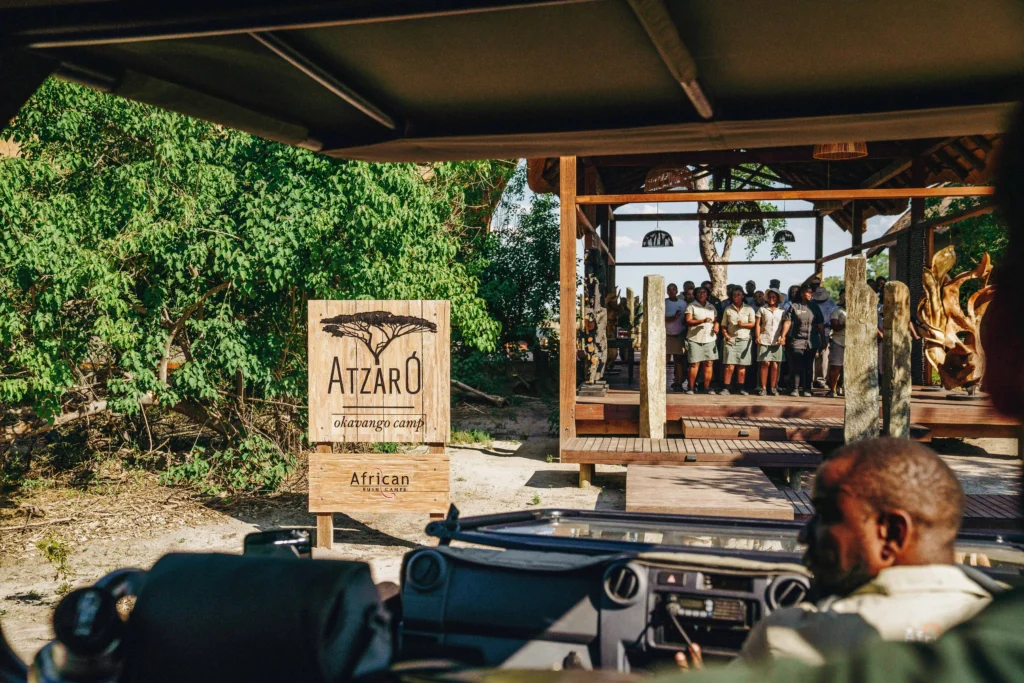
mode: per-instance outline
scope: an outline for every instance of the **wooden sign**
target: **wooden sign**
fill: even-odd
[[[317,513],[357,510],[361,512],[409,512],[413,511],[443,513],[449,504],[449,457],[443,454],[338,454],[317,452],[310,455],[309,472],[309,511]]]
[[[442,516],[449,504],[449,459],[445,447],[450,431],[450,303],[446,301],[315,301],[308,302],[308,369],[309,440],[317,446],[309,461],[309,511],[317,514],[317,548],[333,547],[333,512],[422,512]],[[332,453],[332,442],[399,442],[428,444],[428,453],[368,454]]]
[[[318,301],[308,304],[309,346],[309,438],[312,443],[339,442],[389,442],[446,443],[450,428],[450,303],[446,301]]]

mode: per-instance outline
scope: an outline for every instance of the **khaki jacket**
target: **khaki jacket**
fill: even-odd
[[[824,663],[825,659],[852,650],[872,640],[899,641],[933,641],[950,628],[972,617],[990,603],[992,596],[954,565],[895,566],[882,571],[875,579],[845,598],[830,598],[818,603],[777,610],[758,623],[746,640],[740,654],[742,662],[752,664],[773,658],[790,657],[812,664]]]

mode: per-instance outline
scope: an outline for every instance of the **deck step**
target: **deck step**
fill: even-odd
[[[843,420],[838,418],[760,417],[683,417],[681,421],[683,437],[687,439],[741,439],[755,441],[812,441],[841,443],[844,439]],[[920,441],[931,441],[931,433],[928,428],[918,425],[911,425],[911,438]]]
[[[620,437],[582,437],[568,440],[561,449],[561,462],[589,464],[621,464],[751,467],[780,467],[813,468],[821,463],[822,453],[810,444],[800,442],[756,441],[740,439],[647,439]]]
[[[794,520],[794,507],[761,471],[753,468],[709,467],[694,468],[690,467],[635,465],[628,468],[626,478],[626,511],[786,520]]]

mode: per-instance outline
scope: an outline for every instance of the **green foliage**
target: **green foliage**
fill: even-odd
[[[70,565],[71,545],[67,542],[51,534],[50,534],[35,543],[35,547],[42,552],[44,557],[55,570],[54,580],[61,581],[57,589],[58,595],[65,595],[72,589],[69,580],[74,575]]]
[[[392,442],[375,442],[372,447],[372,453],[387,454],[397,453],[399,450],[399,444]]]
[[[243,438],[236,447],[220,450],[207,449],[201,446],[195,446],[182,462],[171,465],[161,474],[160,481],[166,485],[187,485],[209,495],[219,495],[226,492],[237,493],[254,493],[275,491],[294,468],[294,457],[280,449],[266,438],[258,435]]]
[[[485,431],[476,429],[470,430],[454,430],[451,432],[450,443],[455,445],[466,444],[479,444],[490,445],[493,440],[490,434]]]
[[[866,274],[868,279],[876,279],[879,277],[889,278],[889,257],[887,251],[883,251],[867,259],[866,264]]]
[[[141,403],[154,401],[218,433],[225,447],[207,454],[196,450],[173,477],[241,490],[261,489],[280,479],[276,467],[241,465],[237,480],[223,471],[234,457],[278,462],[259,433],[287,448],[298,448],[305,421],[304,411],[279,407],[306,402],[306,302],[310,299],[450,299],[453,335],[460,348],[495,351],[501,327],[478,294],[481,266],[474,244],[486,238],[489,215],[513,168],[509,162],[453,163],[426,166],[339,161],[56,80],[47,81],[4,133],[20,145],[20,155],[0,162],[0,404],[23,407],[48,420],[91,401],[107,401],[106,408],[125,417],[138,416]],[[263,402],[259,411],[236,400],[234,385],[240,374],[248,397]]]
[[[534,494],[530,502],[526,503],[529,505],[534,506],[541,504],[541,499],[538,493],[534,493]]]
[[[955,245],[957,256],[956,272],[972,269],[979,264],[983,255],[989,252],[994,264],[999,264],[1008,246],[1008,232],[1004,221],[998,214],[990,213],[959,221],[951,225],[949,231],[950,242]],[[959,198],[951,202],[946,213],[953,213],[970,208],[980,201],[976,198]]]
[[[843,277],[835,276],[825,276],[822,281],[822,286],[826,288],[830,293],[833,301],[838,302],[840,292],[845,289],[845,282]]]

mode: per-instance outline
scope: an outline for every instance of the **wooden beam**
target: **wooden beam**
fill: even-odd
[[[652,168],[662,166],[678,166],[682,165],[697,166],[709,165],[714,166],[726,165],[731,166],[754,163],[776,164],[795,163],[814,163],[812,144],[799,146],[772,147],[737,150],[708,150],[698,151],[611,155],[589,157],[588,160],[599,167],[631,167]],[[871,142],[869,146],[867,159],[905,158],[908,154],[908,149],[903,145],[885,142]]]
[[[608,246],[602,239],[600,235],[580,207],[576,206],[577,218],[584,227],[585,231],[592,237],[597,246],[609,259],[609,265],[615,265],[615,259]]]
[[[560,157],[560,296],[559,315],[560,319],[559,378],[559,436],[561,445],[575,437],[576,363],[576,332],[575,315],[576,293],[576,224],[579,213],[576,203],[576,156]]]
[[[815,273],[818,277],[822,276],[823,237],[824,225],[824,216],[818,215],[815,220]]]
[[[713,265],[734,265],[738,266],[747,265],[774,265],[813,264],[817,262],[812,259],[804,259],[800,260],[769,260],[747,261],[716,261]],[[674,262],[670,261],[665,261],[661,262],[620,262],[615,265],[619,267],[660,266],[705,266],[704,262],[700,261]]]
[[[668,70],[686,94],[697,113],[706,120],[713,117],[713,108],[698,80],[696,64],[689,50],[681,38],[678,30],[663,0],[627,0]]]
[[[850,231],[852,240],[853,255],[862,254],[862,247],[864,226],[863,203],[855,201],[852,204],[852,215]]]
[[[947,187],[943,187],[804,190],[732,191],[698,191],[611,195],[578,195],[575,200],[579,205],[602,204],[705,202],[801,200],[811,201],[877,199],[990,196],[994,194],[994,186]]]
[[[741,221],[755,219],[763,219],[814,218],[819,216],[819,212],[812,210],[802,211],[748,211],[697,213],[698,212],[662,214],[615,214],[615,221],[622,222],[687,221],[724,220]]]
[[[979,159],[958,140],[955,140],[949,145],[962,157],[977,171],[984,171],[986,167],[985,163]]]

